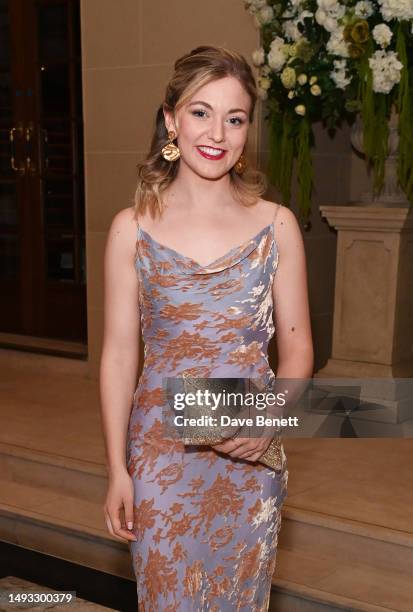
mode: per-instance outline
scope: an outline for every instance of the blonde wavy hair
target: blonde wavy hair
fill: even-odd
[[[137,165],[138,171],[138,183],[134,198],[135,208],[135,216],[144,215],[148,206],[152,217],[162,214],[163,207],[162,194],[176,177],[180,161],[170,162],[164,159],[161,152],[162,147],[168,142],[168,135],[164,119],[164,111],[176,112],[193,96],[198,89],[212,81],[229,76],[237,78],[248,94],[252,103],[248,121],[252,122],[257,98],[256,83],[250,66],[242,55],[222,47],[200,46],[178,59],[174,67],[174,73],[166,88],[165,97],[157,112],[154,132],[152,138],[149,152],[145,160]],[[232,168],[229,172],[234,195],[241,204],[248,206],[255,204],[258,198],[265,192],[267,184],[265,175],[256,169],[249,168],[240,175]]]

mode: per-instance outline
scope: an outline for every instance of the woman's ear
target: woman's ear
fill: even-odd
[[[177,135],[177,131],[173,115],[173,113],[165,108],[165,105],[163,108],[165,124],[166,128],[168,132],[171,131],[175,132]]]

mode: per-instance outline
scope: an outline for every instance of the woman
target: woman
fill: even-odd
[[[213,446],[184,446],[182,440],[161,435],[165,405],[164,379],[185,374],[206,378],[263,377],[268,381],[275,377],[268,364],[267,345],[274,332],[273,301],[279,361],[278,378],[307,378],[312,374],[313,359],[304,250],[300,229],[293,213],[287,208],[261,199],[264,187],[255,174],[246,172],[243,154],[256,100],[255,80],[244,57],[223,48],[199,47],[178,60],[156,119],[156,128],[148,157],[140,166],[135,210],[129,207],[116,215],[109,231],[105,257],[105,326],[101,370],[102,413],[108,461],[109,484],[104,511],[109,532],[117,538],[129,542],[137,584],[140,611],[267,611],[283,502],[286,492],[288,473],[285,460],[279,473],[257,461],[270,444],[270,437],[229,439]],[[145,347],[144,367],[137,389],[138,339],[141,323]]]

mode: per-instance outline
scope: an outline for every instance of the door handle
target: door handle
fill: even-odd
[[[23,163],[19,166],[16,165],[15,146],[15,134],[17,134],[21,137],[24,131],[22,122],[18,122],[17,127],[12,127],[9,131],[10,153],[10,164],[13,171],[17,172],[21,175],[25,175],[25,166]]]
[[[33,122],[29,122],[28,126],[25,131],[26,145],[26,167],[29,174],[33,176],[36,172],[36,168],[32,161],[31,157],[32,151],[32,136],[34,132],[34,126]]]

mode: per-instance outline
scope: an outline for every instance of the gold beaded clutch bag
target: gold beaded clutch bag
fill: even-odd
[[[182,427],[182,440],[185,445],[207,445],[212,446],[229,439],[234,439],[242,429],[242,425],[228,426],[211,425],[207,423],[195,426]],[[194,393],[199,390],[203,392],[207,390],[213,393],[222,393],[223,389],[222,379],[212,379],[188,377],[183,373],[183,382],[185,394]],[[284,461],[281,438],[275,436],[266,450],[257,461],[277,471],[283,470]],[[214,416],[218,422],[223,414],[233,418],[240,416],[234,406],[224,406],[221,402],[214,410]],[[192,417],[196,409],[196,417],[211,417],[211,409],[200,402],[191,407]],[[226,388],[233,392],[244,392],[243,379],[226,379]]]

